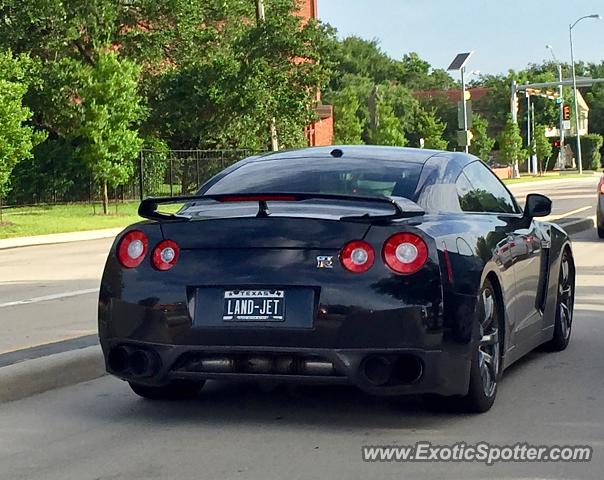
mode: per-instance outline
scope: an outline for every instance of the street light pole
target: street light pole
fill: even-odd
[[[468,119],[467,112],[466,93],[465,70],[465,66],[460,69],[461,74],[462,94],[462,100],[461,98],[462,105],[463,125],[463,129],[466,135],[468,131]],[[467,140],[465,143],[465,153],[469,153],[469,148]]]
[[[575,116],[576,135],[577,147],[577,157],[579,173],[583,173],[581,144],[580,141],[580,118],[576,72],[574,57],[573,30],[578,23],[585,19],[601,19],[600,14],[592,14],[580,18],[573,24],[569,25],[570,46],[573,83],[574,98]]]

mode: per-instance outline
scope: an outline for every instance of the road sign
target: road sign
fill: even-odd
[[[570,130],[571,128],[571,121],[569,120],[564,120],[563,123],[563,129],[566,130]]]

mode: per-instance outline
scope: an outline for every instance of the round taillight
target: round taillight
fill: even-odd
[[[179,256],[179,247],[173,240],[164,240],[157,245],[153,250],[152,255],[152,263],[154,268],[161,271],[165,271],[170,269],[177,263]]]
[[[145,257],[148,249],[148,240],[146,235],[142,231],[134,230],[125,234],[120,241],[117,250],[117,257],[122,266],[129,268],[134,268],[140,265]]]
[[[356,241],[352,241],[344,246],[340,254],[340,260],[345,269],[354,273],[362,273],[368,271],[373,266],[375,259],[375,252],[372,246],[368,242],[358,240]]]
[[[385,242],[382,253],[385,264],[394,272],[407,275],[415,273],[424,266],[428,259],[428,249],[426,244],[423,239],[414,234],[406,233],[400,233],[392,236]]]

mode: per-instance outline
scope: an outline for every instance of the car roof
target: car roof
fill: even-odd
[[[342,145],[333,145],[335,146],[314,147],[268,153],[264,155],[249,158],[247,161],[256,162],[305,158],[340,158],[354,160],[373,160],[396,161],[424,165],[427,160],[436,156],[441,157],[446,161],[453,161],[461,166],[476,160],[474,157],[463,153],[424,149],[400,147],[357,145],[350,146]]]

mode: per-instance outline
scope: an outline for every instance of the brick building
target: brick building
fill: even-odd
[[[316,111],[319,119],[305,128],[305,135],[308,141],[309,146],[324,146],[333,144],[334,129],[333,112],[333,107],[330,105],[323,105],[321,102],[321,94],[317,91],[317,106]],[[318,18],[317,0],[302,0],[300,3],[300,16],[306,20]]]

